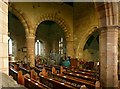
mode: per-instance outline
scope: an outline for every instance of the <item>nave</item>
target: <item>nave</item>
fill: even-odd
[[[5,85],[9,88],[10,85],[18,86],[16,83],[21,84],[20,86],[34,89],[34,87],[49,88],[79,88],[86,87],[89,89],[93,89],[97,87],[102,87],[106,89],[110,88],[115,89],[120,87],[120,30],[119,32],[120,26],[120,19],[119,21],[120,13],[120,2],[110,2],[104,1],[100,3],[95,1],[93,2],[32,2],[10,2],[8,3],[3,0],[0,0],[0,34],[0,72],[5,73],[6,76],[1,79],[0,84]],[[15,80],[15,84],[11,84],[10,80],[14,81]],[[9,77],[11,79],[5,79]]]
[[[31,89],[56,89],[56,88],[60,89],[64,88],[65,89],[94,89],[100,87],[99,76],[99,70],[91,70],[87,69],[79,68],[73,66],[67,67],[55,65],[53,66],[48,66],[44,64],[39,64],[32,68],[27,65],[28,64],[23,64],[16,62],[12,62],[8,65],[10,65],[9,72],[10,76],[12,76],[14,80],[16,80],[18,84],[24,85],[26,88]]]

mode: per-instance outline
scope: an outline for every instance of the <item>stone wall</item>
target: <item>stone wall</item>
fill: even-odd
[[[74,4],[74,32],[73,30],[74,38],[74,43],[75,57],[80,58],[81,61],[83,58],[83,49],[85,44],[88,39],[90,34],[92,34],[92,33],[95,29],[93,28],[98,27],[98,21],[97,14],[96,12],[94,3],[90,2],[92,3],[86,3],[88,2],[84,3],[85,2],[77,3],[79,2],[75,3]]]
[[[19,2],[21,3],[14,2],[16,3],[12,3],[11,8],[12,6],[12,10],[11,11],[15,12],[15,14],[18,18],[25,28],[24,28],[27,35],[29,34],[33,34],[36,35],[36,32],[37,28],[41,22],[45,21],[47,20],[56,22],[56,23],[61,26],[60,27],[64,30],[66,39],[70,38],[69,39],[68,41],[73,41],[73,8],[70,6],[63,3],[49,3],[51,2],[44,3],[42,2],[38,3],[34,2],[36,3],[30,2],[25,3]],[[47,49],[49,49],[45,51],[48,52],[51,47],[47,45]],[[19,16],[18,14],[19,12]],[[56,49],[58,49],[57,47]]]
[[[44,21],[48,23],[41,23],[37,29],[36,40],[40,40],[42,42],[45,49],[46,50],[44,50],[46,55],[47,55],[51,52],[50,51],[57,53],[59,52],[59,41],[62,36],[63,38],[65,34],[64,33],[63,29],[57,24],[53,22],[47,21]]]
[[[23,52],[23,47],[26,47],[26,39],[25,34],[26,36],[25,32],[25,28],[24,30],[23,24],[21,24],[21,23],[17,17],[13,14],[10,12],[9,11],[8,18],[8,24],[9,28],[8,26],[9,37],[12,39],[13,43],[13,55],[15,60],[22,60],[26,54],[27,53]]]
[[[52,19],[50,15],[52,15],[53,19],[55,19],[59,17],[63,19],[65,23],[67,23],[69,27],[69,29],[67,29],[72,31],[73,29],[73,11],[72,7],[69,6],[64,4],[58,3],[52,3],[48,2],[44,3],[42,2],[38,3],[34,2],[36,3],[30,2],[24,3],[20,2],[20,3],[15,2],[17,3],[12,3],[12,5],[17,11],[23,15],[30,27],[31,28],[27,30],[35,31],[38,26],[40,23],[42,19],[49,19],[49,17],[52,21]],[[63,25],[65,25],[64,23]]]
[[[0,73],[2,71],[3,72],[7,74],[8,74],[8,70],[9,72],[8,67],[8,35],[7,37],[8,33],[8,5],[2,1],[0,0]]]

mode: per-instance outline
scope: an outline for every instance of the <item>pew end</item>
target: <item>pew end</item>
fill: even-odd
[[[56,67],[52,67],[52,74],[56,74],[57,72],[55,68]]]
[[[48,73],[44,67],[42,70],[43,71],[39,73],[39,75],[46,76],[47,78],[48,74]]]
[[[64,71],[66,71],[63,67],[62,65],[60,68],[60,74],[63,74]]]
[[[88,88],[84,85],[83,85],[79,88],[82,89],[86,89]]]
[[[100,81],[96,81],[95,85],[95,89],[100,89],[101,85],[100,86]]]
[[[38,75],[33,68],[31,71],[31,78],[35,79],[36,81],[38,79]]]
[[[24,77],[22,71],[19,71],[18,74],[18,84],[24,85]]]

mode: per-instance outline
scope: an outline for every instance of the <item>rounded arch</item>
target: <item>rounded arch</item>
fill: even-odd
[[[92,28],[92,29],[88,31],[84,34],[79,42],[76,52],[76,55],[79,59],[79,57],[82,58],[82,54],[80,57],[79,53],[83,51],[83,49],[87,41],[93,32],[97,31],[98,30],[97,27],[96,27]]]
[[[26,17],[25,15],[24,15],[19,11],[12,5],[9,5],[9,6],[8,10],[18,18],[24,27],[25,29],[25,33],[28,34],[29,33],[30,23],[29,25]]]
[[[64,19],[55,14],[43,14],[45,15],[41,15],[38,19],[37,17],[36,29],[35,27],[36,31],[38,26],[41,22],[45,21],[49,21],[47,20],[52,21],[53,21],[57,23],[64,31],[66,40],[70,40],[72,36],[72,32],[70,31],[70,27],[69,26],[65,21]],[[36,32],[35,30],[35,32],[34,35]]]

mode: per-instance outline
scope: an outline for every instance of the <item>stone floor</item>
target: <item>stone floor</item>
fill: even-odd
[[[18,84],[17,83],[16,81],[7,75],[5,74],[0,72],[0,89],[27,89],[25,87]]]

